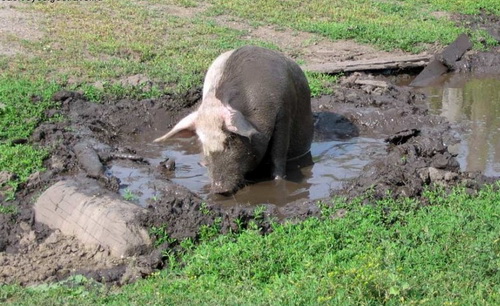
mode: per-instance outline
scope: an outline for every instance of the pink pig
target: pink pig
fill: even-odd
[[[245,183],[245,175],[262,167],[270,167],[272,176],[276,179],[285,178],[287,160],[298,158],[309,153],[313,135],[313,120],[310,99],[310,91],[306,77],[298,65],[278,52],[255,46],[247,46],[221,54],[209,67],[204,82],[202,102],[197,110],[184,118],[168,133],[154,141],[162,141],[175,136],[184,131],[188,130],[196,133],[200,140],[211,180],[211,192],[226,195],[233,194]]]

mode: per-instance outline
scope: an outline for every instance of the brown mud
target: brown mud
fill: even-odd
[[[188,238],[198,239],[203,228],[210,225],[222,232],[242,230],[252,221],[257,223],[263,233],[270,231],[270,220],[300,220],[310,216],[320,216],[317,199],[328,199],[329,195],[314,197],[311,186],[305,187],[306,193],[295,198],[285,198],[281,203],[258,200],[251,205],[242,199],[228,203],[213,200],[201,192],[191,190],[174,182],[172,173],[182,169],[164,156],[160,158],[151,158],[145,145],[164,133],[177,121],[195,108],[201,97],[201,89],[195,89],[185,94],[154,99],[89,102],[79,93],[62,91],[52,97],[60,106],[47,112],[48,117],[62,115],[66,120],[41,124],[29,141],[53,149],[52,154],[45,162],[46,171],[32,175],[16,194],[16,200],[7,204],[19,207],[17,214],[0,214],[0,284],[11,283],[29,284],[60,280],[74,274],[83,274],[99,281],[123,284],[148,275],[164,265],[162,251],[168,249],[175,250],[180,240]],[[386,195],[420,197],[425,187],[438,185],[446,188],[460,184],[474,191],[484,183],[495,181],[478,172],[472,173],[462,171],[454,153],[448,148],[458,143],[457,124],[451,125],[445,118],[430,111],[425,94],[414,88],[397,85],[402,76],[378,75],[355,73],[345,77],[335,86],[333,95],[314,98],[316,144],[332,141],[348,143],[354,139],[370,139],[377,143],[374,151],[353,177],[343,178],[338,186],[328,192],[350,198],[362,195],[377,199]],[[159,246],[152,252],[132,258],[114,259],[103,249],[87,249],[73,238],[64,236],[35,221],[32,209],[33,203],[42,191],[57,181],[71,178],[85,184],[91,182],[112,193],[123,193],[131,183],[117,169],[116,164],[122,165],[122,169],[142,169],[140,173],[131,171],[127,177],[132,183],[135,176],[144,175],[149,193],[145,196],[129,196],[129,200],[144,206],[146,211],[137,216],[137,222],[146,227],[163,227],[171,240]],[[496,52],[468,54],[456,69],[479,70],[500,64],[500,54]],[[284,187],[262,182],[270,191]],[[265,206],[264,214],[256,211],[257,203]],[[334,167],[349,162],[350,157],[336,162]],[[192,150],[193,145],[187,145],[186,150]],[[342,146],[333,146],[334,152]]]

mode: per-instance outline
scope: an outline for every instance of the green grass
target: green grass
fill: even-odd
[[[146,279],[124,287],[108,290],[89,281],[75,286],[60,284],[30,288],[11,286],[0,287],[0,301],[18,304],[89,304],[186,305],[200,304],[213,305],[313,305],[324,303],[335,305],[391,305],[410,304],[439,305],[494,305],[500,303],[500,193],[491,187],[487,187],[473,196],[458,187],[450,195],[438,190],[425,193],[427,207],[413,199],[385,199],[366,205],[357,200],[349,204],[338,198],[333,208],[324,208],[324,219],[312,218],[297,224],[274,225],[274,233],[263,236],[255,230],[247,230],[239,234],[220,236],[212,240],[206,240],[196,247],[191,246],[177,263],[171,263],[169,268]],[[329,218],[338,209],[347,209],[345,218]]]
[[[338,75],[332,75],[310,72],[306,71],[305,73],[308,80],[311,92],[311,96],[314,97],[319,96],[323,94],[332,94],[333,92],[332,84],[336,83],[339,77]]]
[[[500,3],[495,0],[481,0],[477,1],[461,0],[450,1],[442,0],[418,0],[414,2],[417,2],[421,4],[425,4],[429,3],[433,9],[446,11],[464,14],[479,14],[483,12],[489,14],[500,15]]]
[[[129,189],[128,188],[124,190],[123,197],[125,200],[133,202],[138,200],[138,196],[133,192]]]
[[[0,214],[16,214],[18,211],[16,206],[9,205],[5,206],[4,205],[0,206]]]
[[[47,157],[48,153],[47,149],[43,148],[39,148],[28,143],[22,144],[14,144],[13,142],[20,139],[29,139],[29,137],[38,124],[46,119],[44,113],[46,109],[55,105],[51,100],[52,94],[60,88],[57,84],[41,80],[32,80],[20,78],[14,79],[1,73],[0,78],[0,100],[1,104],[0,113],[0,171],[8,171],[16,174],[16,179],[8,184],[13,187],[13,191],[17,188],[17,184],[26,180],[33,172],[43,170],[43,160]],[[8,199],[13,197],[13,193],[9,193]]]
[[[491,37],[482,30],[471,30],[456,25],[455,21],[444,18],[435,17],[430,13],[441,10],[455,13],[478,14],[482,11],[495,14],[500,14],[500,2],[493,0],[471,1],[466,0],[460,1],[424,0],[409,1],[389,0],[385,1],[371,0],[343,0],[331,1],[323,0],[309,1],[291,0],[287,1],[269,0],[246,1],[242,0],[210,0],[211,5],[210,14],[215,15],[225,14],[232,15],[256,22],[279,25],[302,31],[317,33],[332,40],[345,39],[353,39],[360,42],[372,44],[386,50],[400,49],[413,52],[423,51],[427,46],[437,43],[443,45],[450,44],[460,33],[465,32],[471,35],[477,46],[480,39]],[[486,43],[491,45],[496,43],[490,38]]]
[[[0,67],[11,76],[22,74],[31,78],[35,76],[49,79],[72,89],[82,89],[91,99],[98,100],[105,96],[146,98],[158,96],[166,92],[182,92],[193,87],[200,86],[203,75],[211,61],[223,51],[246,44],[255,44],[277,49],[271,42],[248,40],[246,31],[240,31],[218,24],[215,18],[221,14],[240,17],[251,25],[273,24],[277,27],[317,33],[329,39],[354,39],[360,42],[372,44],[386,50],[401,49],[414,52],[423,50],[429,46],[448,44],[462,32],[468,32],[476,42],[485,37],[490,37],[485,32],[457,27],[455,21],[444,18],[433,17],[432,12],[441,11],[455,13],[478,14],[482,12],[500,14],[500,3],[494,0],[473,1],[469,0],[454,1],[430,0],[401,1],[347,0],[328,1],[318,0],[305,2],[296,0],[276,1],[211,0],[207,1],[165,0],[147,1],[117,0],[117,1],[36,3],[20,6],[20,10],[42,14],[41,22],[46,34],[40,41],[33,42],[12,37],[10,40],[21,45],[26,51],[25,55],[0,59]],[[152,88],[132,88],[118,81],[134,74],[143,74],[155,84]],[[190,16],[178,17],[170,14],[164,4],[174,4],[186,7],[203,7],[200,13]],[[102,85],[102,89],[92,88],[97,81]],[[322,82],[315,75],[312,82]],[[489,38],[487,44],[494,44]]]
[[[89,86],[97,82],[103,82],[104,92],[116,97],[142,97],[157,96],[167,92],[182,92],[201,85],[202,78],[211,61],[223,51],[247,44],[253,44],[275,48],[271,43],[241,39],[243,32],[218,25],[210,19],[194,17],[190,18],[182,18],[174,16],[160,6],[157,8],[149,6],[147,2],[120,0],[97,2],[66,2],[49,5],[42,3],[31,5],[24,9],[44,13],[47,19],[44,24],[48,33],[42,41],[36,42],[20,41],[31,57],[22,56],[5,63],[5,69],[12,73],[17,73],[41,75],[59,82],[73,89],[83,89],[92,96],[97,92]],[[143,93],[120,83],[118,80],[137,74],[143,74],[155,84],[151,92]]]

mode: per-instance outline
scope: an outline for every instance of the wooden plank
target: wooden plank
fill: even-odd
[[[409,55],[407,56],[403,56],[388,58],[380,58],[368,60],[349,61],[332,63],[330,63],[303,65],[302,69],[306,71],[332,74],[344,72],[367,71],[375,70],[396,69],[417,68],[426,66],[433,56],[434,55]]]
[[[449,45],[428,64],[410,84],[410,86],[421,87],[429,86],[438,80],[444,74],[448,72],[451,67],[453,67],[454,63],[462,57],[465,52],[472,48],[472,44],[467,35],[461,34],[454,42]]]
[[[436,57],[439,61],[448,67],[452,67],[454,63],[458,60],[469,50],[474,46],[466,34],[461,34],[456,40],[445,48],[441,54]]]
[[[417,87],[423,87],[431,85],[439,77],[448,71],[448,67],[438,60],[433,60],[424,68],[410,84],[410,86]]]

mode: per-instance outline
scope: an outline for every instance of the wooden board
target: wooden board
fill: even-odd
[[[428,64],[433,55],[410,55],[406,56],[402,56],[389,58],[380,58],[368,60],[349,61],[332,63],[330,63],[303,65],[302,69],[306,71],[332,74],[344,72],[366,71],[392,69],[402,69],[424,67]]]

